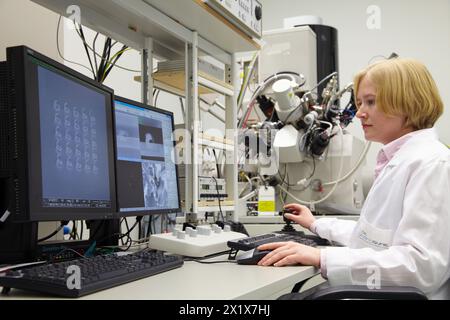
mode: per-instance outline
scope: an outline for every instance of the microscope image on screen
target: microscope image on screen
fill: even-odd
[[[142,161],[142,168],[144,188],[144,193],[145,207],[152,207],[150,208],[160,207],[162,208],[167,206],[168,202],[168,193],[166,181],[166,172],[164,163],[156,163],[148,161]]]
[[[164,148],[162,126],[161,122],[153,119],[145,118],[139,120],[139,137],[140,143],[141,157],[143,160],[164,161]]]

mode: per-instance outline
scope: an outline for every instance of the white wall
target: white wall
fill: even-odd
[[[0,0],[0,61],[6,60],[6,48],[11,46],[26,45],[56,60],[60,61],[57,53],[56,44],[56,28],[58,19],[58,15],[41,6],[38,5],[28,0]]]
[[[423,0],[347,0],[343,1],[327,0],[261,0],[263,7],[263,30],[283,28],[283,18],[307,15],[314,15],[322,17],[324,24],[335,27],[338,31],[340,81],[341,85],[351,82],[354,74],[360,69],[366,66],[373,57],[377,55],[389,56],[392,51],[404,57],[411,57],[421,60],[430,70],[440,90],[446,109],[436,126],[442,141],[450,145],[450,76],[450,1],[446,0],[427,1]],[[372,5],[377,5],[380,10],[380,29],[368,29],[367,20],[372,16],[365,11]],[[381,145],[373,144],[368,154],[365,175],[371,175],[375,162],[376,155]],[[349,126],[349,131],[358,137],[363,138],[363,133],[359,125],[359,120]]]

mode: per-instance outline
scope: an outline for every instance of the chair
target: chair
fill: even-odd
[[[427,296],[420,290],[414,287],[400,286],[385,286],[378,289],[370,289],[365,286],[352,285],[330,286],[328,282],[327,282],[302,292],[293,292],[280,296],[277,300],[331,300],[354,299],[386,300],[428,300]],[[300,283],[293,291],[298,291],[304,283]]]

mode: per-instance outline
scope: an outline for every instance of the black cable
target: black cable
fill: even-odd
[[[110,60],[111,47],[111,38],[108,38],[107,40],[107,44],[105,60],[102,71],[100,74],[99,82],[103,83],[106,78],[106,76],[105,76],[108,69],[108,65]]]
[[[79,221],[81,222],[80,235],[79,239],[81,240],[83,239],[84,225],[84,220]]]
[[[50,234],[42,238],[37,240],[38,243],[47,240],[56,235],[59,231],[63,229],[63,228],[67,223],[67,221],[61,221],[61,223],[59,227],[54,231]]]
[[[102,227],[105,221],[106,220],[101,220],[97,226],[97,227],[92,233],[91,235],[90,233],[90,239],[94,239],[95,237]]]
[[[73,224],[72,228],[69,234],[69,240],[76,240],[74,233],[75,231],[75,224],[74,220],[72,220],[72,224]]]
[[[97,72],[97,77],[98,81],[100,81],[105,62],[106,57],[107,43],[109,38],[106,38],[104,41],[103,50],[101,55],[101,59]]]
[[[139,220],[138,225],[138,239],[141,239],[142,235],[142,231],[141,229],[142,227],[141,220]]]
[[[124,244],[127,244],[130,240],[131,242],[131,238],[130,233],[131,231],[129,227],[128,222],[126,218],[123,219],[125,219],[125,223],[127,228],[127,233],[125,234],[129,235],[127,237],[127,242]],[[137,218],[136,219],[135,225],[139,225],[139,221],[142,220]]]
[[[98,240],[97,241],[97,242],[101,242],[107,239],[115,236],[119,236],[119,240],[124,238],[125,237],[129,237],[129,235],[133,229],[137,226],[139,221],[138,219],[143,219],[140,216],[136,218],[136,222],[133,225],[127,232],[128,233],[122,234],[121,232],[115,233],[105,236],[105,237]]]
[[[183,261],[193,261],[202,263],[210,263],[208,262],[202,261],[205,260],[210,259],[216,257],[221,256],[225,254],[230,254],[233,252],[233,248],[222,252],[218,252],[214,254],[209,255],[205,257],[199,257],[195,258],[191,257],[184,257]],[[214,263],[218,263],[223,261],[218,261],[216,262],[211,262]]]
[[[122,231],[122,224],[125,219],[124,217],[122,218],[121,219],[119,224],[120,232],[119,234],[123,234],[121,233]],[[119,238],[119,239],[121,242],[122,246],[125,245],[124,240],[123,242],[123,238]]]
[[[128,49],[128,46],[124,45],[117,55],[111,63],[110,65],[105,72],[104,76],[103,77],[102,81],[104,81],[109,74],[110,72],[116,64],[120,57],[122,56],[126,49]],[[109,53],[108,55],[108,62],[109,60]]]
[[[216,189],[218,197],[218,201],[220,213],[221,218],[224,223],[225,221],[224,216],[222,211],[221,204],[220,194],[219,191],[217,179],[215,177],[211,177],[214,179],[216,185]]]
[[[218,159],[216,154],[215,149],[212,149],[215,159],[216,165],[217,174],[218,178],[221,178],[221,176],[219,168]]]
[[[97,31],[95,38],[94,36],[93,45],[93,49],[94,55],[93,53],[94,59],[95,68],[96,74],[98,70],[98,66],[96,52],[96,48],[95,50],[96,42],[99,34]],[[97,81],[98,81],[98,79],[94,79]]]
[[[152,219],[152,215],[149,215],[149,218],[147,226],[146,238],[148,238],[151,236],[149,235],[153,233],[152,230],[151,225]]]
[[[155,233],[157,232],[156,224],[155,223],[156,219],[155,216],[152,216],[152,232]]]
[[[94,78],[95,80],[95,73],[91,58],[89,52],[87,48],[87,45],[83,30],[81,24],[79,25],[79,29],[77,29],[77,26],[75,21],[74,20],[74,24],[77,31],[83,43],[86,53]]]
[[[209,264],[226,263],[232,263],[236,264],[237,262],[233,260],[214,261],[211,261],[207,262],[209,261],[193,260],[184,260],[187,261],[191,261],[203,264]]]
[[[70,239],[77,240],[77,229],[76,222],[77,221],[73,220],[72,221],[73,226],[71,232],[70,231],[69,241]]]

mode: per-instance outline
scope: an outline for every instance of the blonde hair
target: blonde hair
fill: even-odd
[[[400,115],[406,117],[406,121],[405,126],[418,130],[432,127],[443,112],[443,103],[438,91],[437,87],[430,73],[422,63],[416,60],[401,58],[382,60],[367,67],[356,74],[354,78],[354,93],[356,98],[358,92],[359,86],[363,78],[367,76],[376,88],[376,102],[377,108],[387,115]]]

